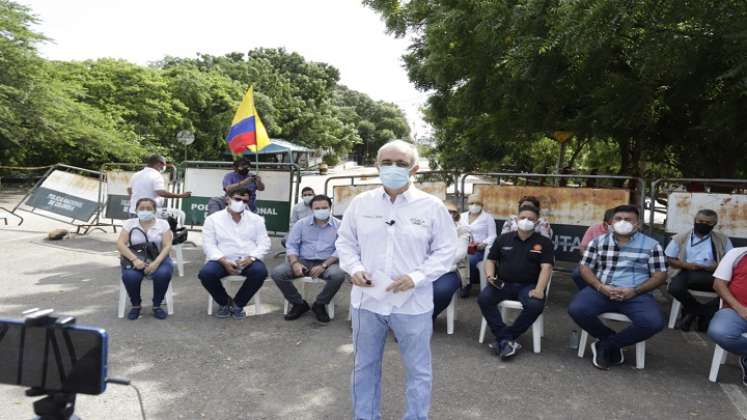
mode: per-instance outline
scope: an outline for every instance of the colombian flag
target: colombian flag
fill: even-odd
[[[243,154],[247,149],[253,152],[259,151],[270,144],[270,140],[265,128],[261,121],[254,105],[253,92],[253,86],[250,86],[234,116],[231,127],[226,139],[229,148],[233,154]]]

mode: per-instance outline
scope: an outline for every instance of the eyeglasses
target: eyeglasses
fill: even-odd
[[[247,204],[250,203],[250,199],[243,199],[235,197],[232,197],[232,200],[238,202],[243,202]]]
[[[387,160],[383,160],[378,164],[381,166],[396,166],[400,168],[403,168],[408,169],[411,167],[410,163],[405,161],[399,160],[395,161]]]

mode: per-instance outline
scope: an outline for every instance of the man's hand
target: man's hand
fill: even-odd
[[[528,295],[530,298],[534,298],[540,300],[544,299],[544,290],[542,289],[536,288],[529,291]]]
[[[743,306],[740,305],[738,308],[734,308],[734,309],[739,315],[742,319],[747,320],[747,307]]]
[[[486,275],[486,280],[493,286],[497,288],[498,286],[496,282],[497,278],[495,275],[489,276]]]
[[[180,194],[180,198],[187,198],[191,196],[192,194],[191,190]]]
[[[394,282],[387,287],[386,291],[390,291],[394,293],[402,292],[406,291],[415,287],[414,281],[407,275],[401,275],[394,280]]]
[[[617,293],[619,300],[624,301],[628,300],[636,296],[637,294],[634,288],[619,288]]]
[[[366,272],[360,271],[353,274],[351,278],[351,282],[355,285],[361,287],[372,287],[370,276]]]
[[[322,265],[316,265],[311,268],[309,274],[312,278],[318,278],[324,273],[325,269]]]
[[[292,270],[294,277],[302,277],[304,273],[303,273],[305,266],[301,263],[297,261],[292,264]]]
[[[230,261],[224,258],[220,259],[222,260],[219,260],[220,263],[228,273],[230,275],[234,275],[239,274],[238,267],[236,263],[232,261]]]
[[[250,266],[254,263],[254,259],[250,256],[251,257],[246,257],[238,261],[237,264],[242,269]]]
[[[613,297],[616,289],[612,287],[605,285],[603,285],[597,289],[597,291],[612,300],[614,300],[614,298]]]
[[[140,259],[136,257],[134,262],[132,262],[133,267],[138,270],[143,270],[146,268],[146,264]]]
[[[479,243],[481,244],[477,244],[477,250],[481,251],[485,249],[486,248],[486,244],[484,243]]]

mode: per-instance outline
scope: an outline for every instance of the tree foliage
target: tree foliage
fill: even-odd
[[[158,152],[173,158],[182,156],[183,147],[174,140],[177,132],[185,128],[195,133],[196,141],[189,149],[190,159],[216,160],[224,158],[227,150],[224,140],[234,113],[249,86],[254,85],[256,106],[271,137],[281,138],[340,156],[369,142],[375,144],[398,137],[409,138],[409,128],[401,110],[394,105],[375,101],[362,93],[351,90],[339,84],[339,70],[327,64],[307,61],[301,55],[280,49],[257,49],[244,53],[232,53],[221,56],[199,54],[194,58],[167,57],[149,66],[140,66],[123,60],[105,59],[66,62],[45,60],[38,55],[35,45],[47,39],[32,29],[36,21],[28,8],[8,0],[0,0],[0,162],[12,165],[38,165],[60,162],[94,168],[106,162],[137,162],[146,154]]]
[[[598,156],[614,149],[618,158],[595,170],[617,169],[619,173],[634,175],[678,174],[687,176],[732,177],[747,176],[747,145],[745,141],[747,74],[747,3],[736,0],[687,0],[672,2],[653,0],[475,0],[436,2],[425,0],[365,0],[368,5],[382,14],[389,30],[396,36],[412,35],[413,41],[404,59],[411,79],[420,89],[433,91],[425,114],[433,125],[441,164],[468,169],[510,165],[520,170],[536,170],[544,159],[527,159],[527,151],[558,149],[544,139],[555,130],[574,131],[574,165],[589,170]]]

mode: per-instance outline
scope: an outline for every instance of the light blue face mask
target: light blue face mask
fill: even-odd
[[[154,219],[155,217],[155,212],[148,210],[138,210],[137,213],[138,219],[142,221],[149,221]]]
[[[403,168],[393,165],[379,166],[379,176],[385,188],[397,190],[404,187],[410,181],[410,170],[407,168]]]
[[[319,220],[325,220],[329,219],[330,215],[330,209],[326,208],[328,209],[317,209],[313,210],[314,217]]]

